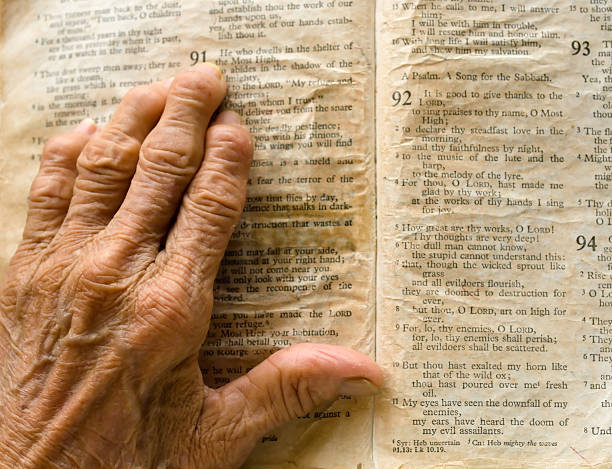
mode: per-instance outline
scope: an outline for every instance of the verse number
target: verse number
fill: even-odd
[[[406,106],[408,106],[412,104],[411,99],[411,92],[406,90],[407,91],[397,91],[393,92],[392,97],[394,105],[395,106],[401,105]]]
[[[583,56],[589,56],[591,52],[590,48],[590,44],[589,41],[585,41],[581,42],[577,40],[573,40],[571,44],[572,50],[573,50],[572,55],[577,55],[581,53],[581,51]]]
[[[595,236],[592,236],[587,242],[587,238],[583,235],[579,235],[576,239],[576,241],[579,246],[578,251],[582,250],[586,248],[590,248],[594,251],[596,251],[597,245]]]
[[[190,53],[190,57],[192,61],[191,66],[195,65],[199,63],[203,63],[206,62],[206,51],[200,51],[202,52],[197,51],[193,51]]]

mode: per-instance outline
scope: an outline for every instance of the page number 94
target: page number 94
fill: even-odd
[[[596,251],[597,245],[595,236],[593,236],[589,239],[583,235],[579,235],[576,239],[576,241],[579,247],[578,246],[578,251],[582,250],[586,248],[590,248],[593,250],[591,251]]]

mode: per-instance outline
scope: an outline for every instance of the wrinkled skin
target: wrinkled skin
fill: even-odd
[[[204,386],[197,360],[198,350],[205,339],[211,315],[213,280],[232,231],[242,211],[252,150],[251,138],[235,114],[225,112],[210,122],[227,89],[216,68],[204,65],[182,73],[172,81],[133,89],[126,95],[108,126],[100,130],[88,122],[69,133],[49,140],[44,150],[40,170],[31,188],[29,212],[23,240],[10,265],[0,297],[0,468],[143,468],[218,469],[239,467],[262,434],[344,393],[369,396],[381,382],[381,372],[371,360],[355,351],[335,346],[299,345],[276,353],[243,377],[215,391]]]

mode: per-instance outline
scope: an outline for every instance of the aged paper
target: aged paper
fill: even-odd
[[[341,343],[373,355],[374,305],[377,294],[377,359],[387,372],[387,387],[377,399],[373,441],[371,404],[348,397],[264,438],[246,468],[339,469],[457,467],[608,467],[612,462],[609,389],[612,378],[612,268],[610,183],[612,178],[612,6],[610,1],[505,3],[498,0],[377,1],[314,1],[242,0],[96,1],[5,0],[2,5],[2,109],[0,113],[0,205],[5,228],[0,233],[0,273],[16,247],[24,222],[27,188],[35,173],[44,140],[90,116],[103,125],[127,88],[171,76],[189,65],[208,60],[221,64],[232,91],[225,105],[241,113],[255,137],[256,151],[246,208],[219,273],[211,335],[200,356],[206,380],[211,386],[222,386],[277,349],[302,341]],[[374,123],[377,127],[377,177],[374,170]],[[375,232],[375,185],[378,193],[378,236]],[[378,273],[374,284],[375,238],[378,242]]]
[[[388,387],[377,402],[375,431],[378,466],[385,469],[443,467],[495,468],[584,467],[612,463],[611,388],[612,370],[611,281],[612,75],[612,12],[609,1],[574,2],[422,1],[383,0],[378,2],[377,83],[379,224],[377,358],[388,374]]]
[[[277,349],[301,342],[342,343],[374,356],[375,185],[374,176],[374,2],[186,0],[156,1],[7,0],[4,4],[2,63],[11,65],[3,70],[2,146],[0,158],[2,220],[0,266],[5,267],[20,237],[26,210],[26,196],[45,140],[89,117],[103,125],[127,88],[174,75],[178,71],[204,60],[218,63],[223,70],[231,90],[226,106],[240,113],[254,136],[256,149],[245,212],[231,242],[216,283],[216,305],[207,345],[202,350],[201,361],[207,383],[217,387],[240,375]],[[371,468],[371,403],[346,396],[328,408],[317,410],[294,424],[267,436],[246,467]],[[348,452],[338,452],[338,448],[353,448]]]

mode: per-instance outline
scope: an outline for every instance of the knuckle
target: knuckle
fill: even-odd
[[[246,194],[246,190],[238,184],[234,177],[228,175],[222,171],[211,169],[207,170],[206,184],[198,185],[195,190],[191,191],[186,195],[187,203],[192,204],[198,211],[226,219],[232,223],[236,221],[242,212]]]
[[[224,230],[230,225],[236,222],[242,212],[246,195],[246,181],[250,159],[249,135],[245,132],[234,134],[229,126],[224,129],[222,125],[215,133],[215,148],[207,153],[205,166],[191,189],[186,196],[186,202],[193,205],[202,216],[207,214],[222,218],[227,222],[220,225]]]
[[[215,77],[211,74],[201,72],[196,69],[192,69],[179,74],[175,79],[173,83],[173,86],[182,91],[187,91],[192,93],[196,96],[203,97],[212,97],[216,92],[223,91],[224,87],[223,83],[220,79]]]
[[[100,175],[117,176],[117,174],[124,176],[126,172],[131,177],[140,148],[140,143],[136,138],[124,133],[117,129],[111,127],[92,139],[82,153],[77,162],[79,173],[91,173],[96,176]]]
[[[43,163],[52,164],[60,164],[68,159],[74,165],[74,160],[82,149],[85,136],[83,136],[72,134],[62,134],[64,135],[55,136],[49,139],[43,148],[42,157]]]
[[[296,382],[303,381],[307,382],[316,377],[329,361],[330,357],[321,352],[319,348],[307,343],[302,343],[283,349],[272,356],[280,368],[286,370],[289,375],[289,379]]]
[[[91,256],[82,262],[79,269],[81,279],[89,284],[104,285],[110,285],[114,284],[123,277],[123,271],[122,266],[126,256],[120,249],[107,248],[105,249],[99,249]]]
[[[311,408],[314,400],[310,393],[309,380],[303,375],[302,370],[295,366],[291,366],[291,357],[281,351],[273,355],[270,363],[276,368],[278,388],[277,395],[281,397],[280,399],[276,398],[275,401],[280,401],[282,404],[280,408],[281,414],[281,420],[291,419],[306,414]],[[274,402],[269,405],[274,408]]]
[[[165,288],[161,288],[154,292],[150,291],[146,294],[142,295],[139,302],[139,309],[143,312],[143,316],[147,318],[149,323],[169,322],[173,322],[172,319],[175,315],[179,307],[177,307],[177,292],[173,288],[169,288],[166,284]],[[152,318],[158,319],[152,322]],[[164,321],[159,321],[162,317]]]
[[[225,84],[219,79],[214,77],[210,74],[200,72],[196,70],[191,70],[180,74],[174,79],[173,88],[176,97],[201,110],[211,112],[218,106],[225,95]]]
[[[211,144],[219,153],[219,157],[231,162],[237,162],[242,164],[249,163],[252,158],[253,152],[253,144],[250,134],[247,129],[241,126],[216,125],[208,129],[207,142],[212,142]]]
[[[158,90],[153,87],[145,85],[141,85],[133,88],[128,91],[122,101],[122,104],[126,104],[131,107],[136,108],[145,112],[150,112],[157,111],[164,104],[165,96]]]
[[[180,286],[178,282],[168,278],[167,277],[165,282],[158,284],[156,289],[150,292],[151,294],[144,297],[143,307],[148,310],[153,310],[161,313],[168,318],[173,319],[185,312],[189,311],[189,300],[184,293],[184,289]]]
[[[180,279],[175,279],[166,274],[163,282],[159,281],[141,291],[137,300],[138,318],[147,326],[139,332],[149,335],[157,332],[167,337],[174,336],[181,337],[185,344],[195,343],[202,340],[203,331],[192,308],[192,299],[180,283]]]
[[[30,207],[44,206],[46,208],[55,208],[64,207],[71,198],[73,191],[73,186],[71,178],[60,173],[54,174],[41,174],[35,178],[30,189],[29,198]]]
[[[197,160],[199,161],[195,147],[195,142],[191,143],[192,138],[188,136],[183,136],[179,135],[174,138],[163,138],[163,136],[155,134],[150,136],[142,146],[140,154],[140,159],[145,168],[165,173],[169,173],[178,176],[189,174],[190,176],[195,169]],[[186,138],[188,141],[187,145],[185,142]]]
[[[191,208],[192,216],[195,220],[192,224],[197,230],[202,241],[201,249],[205,248],[213,252],[222,254],[226,247],[230,236],[240,215],[240,211],[238,207],[229,205],[227,201],[217,200],[210,197],[201,200]]]

